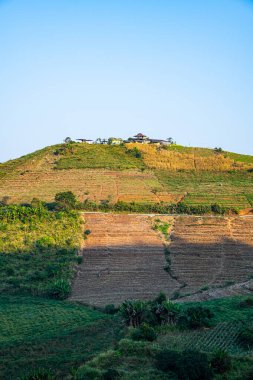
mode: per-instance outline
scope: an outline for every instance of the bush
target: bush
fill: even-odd
[[[212,379],[212,371],[209,364],[207,355],[196,351],[185,351],[181,353],[175,351],[165,350],[157,354],[156,359],[156,364],[157,368],[165,372],[174,372],[180,380],[208,380]]]
[[[36,370],[35,370],[31,373],[20,378],[22,380],[52,380],[53,378],[53,376],[51,370],[38,369]]]
[[[239,303],[239,307],[242,308],[253,307],[253,297],[249,297]]]
[[[62,279],[55,281],[48,291],[48,296],[49,294],[50,298],[60,299],[61,300],[65,299],[69,296],[71,289],[71,287],[70,282]]]
[[[169,350],[165,350],[160,352],[156,355],[156,367],[160,370],[166,372],[173,371],[171,372],[176,372],[179,365],[180,358],[180,354],[178,352]]]
[[[106,305],[104,309],[104,312],[107,314],[112,314],[110,315],[116,314],[119,310],[120,309],[116,308],[114,304],[108,304],[110,305]]]
[[[118,370],[111,368],[110,368],[104,373],[103,378],[103,380],[115,380],[120,378],[120,375]]]
[[[153,327],[152,327],[145,323],[143,323],[140,327],[133,330],[131,336],[132,339],[138,341],[142,340],[146,340],[151,342],[155,340],[157,337],[157,335]]]
[[[231,367],[231,363],[232,365],[231,359],[227,352],[226,352],[222,350],[217,350],[213,355],[213,356],[211,360],[211,366],[215,372],[221,374],[227,372]]]
[[[185,379],[194,380],[209,380],[213,378],[212,370],[209,364],[207,355],[203,353],[196,351],[185,351],[181,354],[181,358],[178,363],[179,367],[177,371],[178,378],[181,380],[187,380]]]
[[[241,346],[246,349],[251,349],[253,346],[253,326],[249,327],[247,327],[242,329],[239,335],[239,341]]]
[[[76,373],[76,380],[102,380],[103,378],[103,373],[98,369],[90,367],[86,365],[79,367]]]
[[[179,324],[183,327],[187,327],[195,329],[203,327],[210,327],[211,319],[213,318],[213,314],[210,310],[210,309],[200,306],[192,306],[194,307],[189,307],[180,318],[179,320]]]
[[[37,240],[35,245],[38,250],[43,251],[48,249],[49,248],[53,247],[55,244],[54,238],[46,236],[44,237],[43,237],[38,240]]]
[[[214,204],[212,204],[211,207],[211,211],[214,213],[221,214],[221,215],[225,214],[226,210],[225,208],[216,203]]]
[[[68,192],[60,192],[55,195],[56,209],[63,210],[68,210],[73,209],[76,207],[77,201],[75,195],[70,191],[66,191]]]
[[[144,320],[146,312],[148,311],[148,303],[143,301],[137,300],[127,300],[121,305],[120,310],[122,315],[125,321],[128,326],[137,327],[139,327]]]

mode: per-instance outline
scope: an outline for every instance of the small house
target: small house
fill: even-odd
[[[82,142],[80,143],[85,143],[92,144],[93,142],[93,140],[85,139],[77,139],[75,140]]]
[[[108,144],[111,145],[119,145],[123,143],[123,139],[121,138],[110,137],[108,140]]]
[[[132,140],[133,142],[144,143],[149,143],[149,138],[143,134],[142,133],[138,133],[138,134],[134,136]]]

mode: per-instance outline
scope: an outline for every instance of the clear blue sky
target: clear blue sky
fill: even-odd
[[[0,162],[25,154],[45,146],[61,142],[67,135],[73,138],[89,138],[117,136],[128,137],[140,132],[154,138],[166,138],[172,136],[179,144],[210,147],[220,146],[227,150],[253,154],[253,1],[239,0],[40,0],[0,0]]]

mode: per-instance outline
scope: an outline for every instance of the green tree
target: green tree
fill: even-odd
[[[130,326],[135,327],[139,327],[143,321],[144,319],[145,313],[147,309],[147,303],[143,301],[137,300],[127,300],[121,305],[120,310],[124,318],[127,325]]]
[[[77,201],[76,196],[70,191],[66,191],[68,192],[60,192],[55,195],[55,201],[57,204],[57,208],[63,210],[68,210],[73,209],[76,207]]]

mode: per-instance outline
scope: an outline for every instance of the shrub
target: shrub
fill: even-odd
[[[103,373],[98,369],[90,367],[86,365],[79,367],[76,373],[76,380],[102,380],[103,378]]]
[[[134,147],[134,148],[126,150],[126,154],[127,153],[133,156],[134,157],[141,159],[142,158],[142,154],[140,150],[136,147]]]
[[[169,350],[163,350],[156,355],[156,365],[158,369],[164,371],[164,372],[168,372],[171,371],[176,372],[179,365],[180,358],[180,354],[178,352]]]
[[[177,369],[177,375],[180,380],[187,380],[185,379],[194,380],[209,380],[213,378],[212,370],[209,364],[207,355],[203,353],[196,351],[185,351],[181,354],[181,358],[178,362],[179,366]]]
[[[157,337],[157,335],[153,327],[152,327],[145,323],[142,323],[140,327],[133,330],[131,336],[132,339],[138,341],[142,340],[146,340],[151,342],[155,340]]]
[[[81,264],[83,261],[83,256],[77,256],[76,258],[77,264]]]
[[[253,307],[253,298],[251,297],[249,297],[239,303],[239,307],[242,308]]]
[[[114,304],[108,304],[110,305],[106,305],[104,309],[104,312],[107,314],[112,314],[110,315],[116,314],[119,310],[120,309],[116,308]]]
[[[211,366],[215,372],[221,374],[226,372],[230,369],[232,364],[231,359],[227,352],[226,352],[223,350],[219,350],[214,353],[212,358],[211,361]]]
[[[28,375],[24,375],[26,376],[21,377],[21,380],[52,380],[53,378],[53,376],[51,370],[50,370],[39,369],[35,370],[31,373]]]
[[[195,329],[197,328],[206,327],[210,327],[211,320],[213,317],[213,313],[208,308],[200,306],[193,306],[188,308],[180,318],[179,320],[179,324],[183,327],[187,327]]]
[[[209,364],[207,355],[196,351],[185,351],[181,353],[175,351],[165,350],[157,354],[156,359],[156,364],[157,368],[165,372],[174,372],[180,380],[208,380],[212,379],[212,371]]]
[[[241,330],[239,336],[239,341],[241,346],[246,349],[251,349],[253,346],[253,326],[249,326],[251,327],[246,327]]]
[[[55,195],[56,209],[63,210],[67,210],[74,209],[77,203],[77,201],[75,195],[70,191],[66,191],[68,192],[60,192]]]
[[[111,368],[110,368],[104,373],[103,378],[103,380],[115,380],[120,378],[120,375],[118,370]]]
[[[125,321],[128,326],[137,327],[139,327],[144,320],[145,316],[145,312],[146,313],[148,309],[148,305],[146,302],[138,300],[127,300],[121,305],[120,310],[123,317]]]
[[[48,296],[49,294],[50,298],[54,298],[62,300],[67,298],[70,293],[71,289],[71,287],[70,282],[62,279],[55,281],[48,291]]]
[[[46,250],[49,248],[53,247],[55,244],[55,242],[53,238],[51,237],[45,236],[36,241],[35,245],[37,249],[41,251]]]

